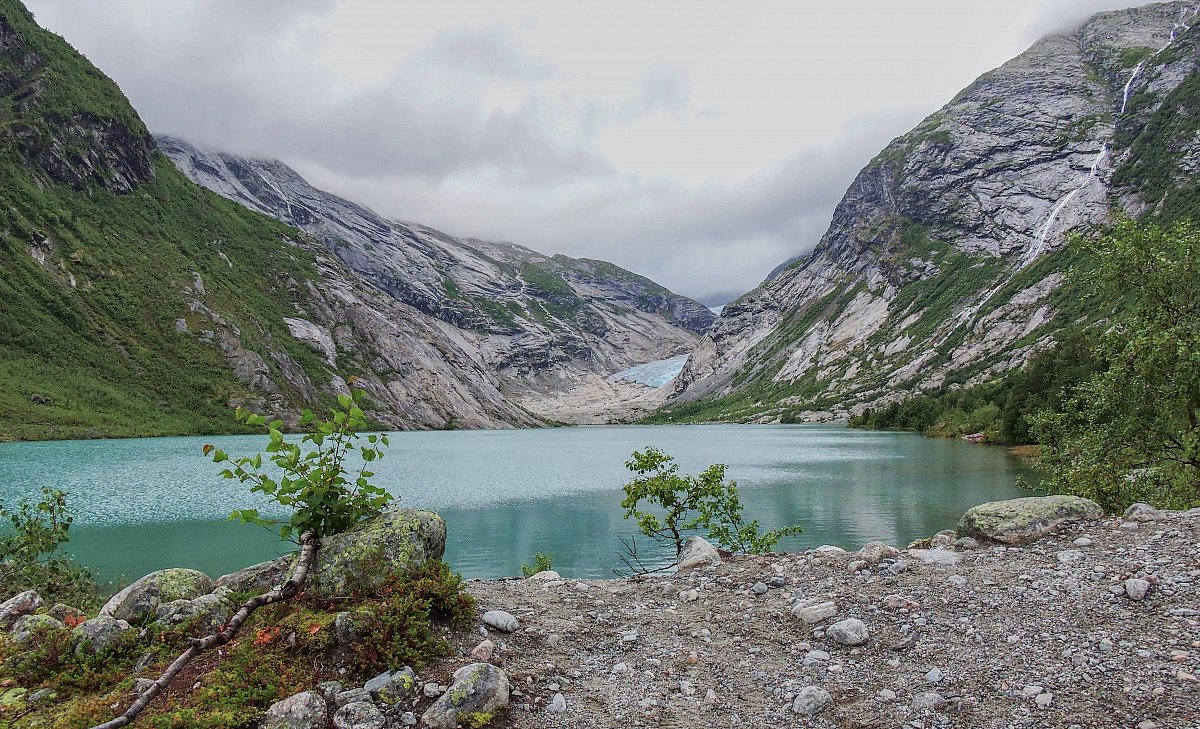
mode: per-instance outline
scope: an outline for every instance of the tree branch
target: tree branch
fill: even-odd
[[[219,632],[200,638],[190,639],[188,649],[174,660],[159,678],[151,684],[123,714],[105,723],[97,725],[91,729],[115,729],[130,725],[134,720],[149,704],[195,657],[209,649],[229,643],[252,613],[260,607],[290,599],[299,592],[315,559],[319,541],[313,532],[306,532],[301,538],[301,552],[296,566],[287,582],[268,591],[247,600]]]

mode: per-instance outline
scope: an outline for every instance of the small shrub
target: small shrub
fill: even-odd
[[[541,572],[553,570],[552,553],[537,552],[533,556],[534,561],[532,565],[527,565],[523,564],[521,567],[522,572],[525,577],[530,577]]]
[[[206,444],[203,450],[216,463],[232,462],[232,467],[220,472],[222,477],[250,484],[250,491],[265,494],[293,513],[287,523],[263,517],[254,508],[231,512],[230,519],[278,528],[283,539],[310,531],[319,538],[344,531],[364,520],[380,513],[391,499],[387,491],[369,482],[375,474],[367,469],[371,463],[383,457],[389,439],[383,434],[366,435],[367,444],[360,446],[358,431],[366,427],[366,418],[359,404],[363,396],[361,390],[354,389],[351,395],[338,396],[339,409],[332,410],[328,420],[318,420],[311,411],[304,410],[300,423],[310,429],[297,444],[284,441],[282,420],[276,420],[268,424],[263,416],[240,410],[236,413],[239,420],[249,426],[266,427],[271,437],[267,449],[270,459],[284,474],[277,479],[262,470],[262,454],[231,460],[226,452]],[[362,465],[356,473],[346,468],[346,460],[355,449],[361,457]]]
[[[380,666],[392,667],[408,665],[418,668],[433,659],[447,654],[449,647],[443,628],[466,626],[475,616],[475,599],[463,589],[461,577],[452,573],[444,562],[432,561],[405,575],[393,575],[386,584],[378,602],[364,606],[355,620],[355,627],[362,637],[358,642],[356,661],[361,668],[374,670]]]
[[[73,517],[69,511],[65,495],[60,489],[42,488],[42,499],[35,503],[21,501],[15,511],[10,511],[0,502],[0,521],[8,521],[12,530],[0,537],[0,601],[23,590],[34,589],[48,602],[65,602],[85,608],[97,601],[97,587],[92,574],[59,549],[69,541]]]
[[[705,530],[708,536],[730,550],[759,554],[770,551],[782,537],[801,532],[799,525],[763,532],[758,520],[745,521],[736,482],[725,482],[726,465],[720,464],[711,465],[698,476],[680,475],[674,458],[653,447],[633,454],[626,467],[639,475],[624,486],[625,496],[620,506],[625,509],[625,518],[635,518],[642,533],[656,541],[673,543],[677,557],[681,554],[685,531]],[[640,509],[644,501],[658,508],[659,513]]]

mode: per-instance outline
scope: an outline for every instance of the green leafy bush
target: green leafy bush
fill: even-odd
[[[41,499],[35,503],[21,501],[15,511],[10,511],[0,502],[0,521],[7,521],[12,529],[0,537],[0,600],[27,589],[34,589],[47,601],[68,603],[86,608],[97,600],[97,587],[92,574],[60,550],[70,539],[69,532],[74,519],[69,511],[64,491],[43,487]]]
[[[1084,286],[1095,303],[1112,311],[1111,325],[1097,345],[1098,354],[1109,366],[1076,387],[1060,412],[1045,410],[1034,417],[1034,431],[1042,447],[1043,463],[1049,469],[1051,489],[1092,498],[1108,510],[1119,510],[1138,500],[1165,507],[1184,508],[1200,506],[1200,285],[1200,232],[1189,223],[1180,223],[1169,229],[1126,221],[1119,222],[1094,248],[1099,265],[1085,278]]]
[[[679,468],[672,457],[652,447],[634,453],[625,466],[638,476],[624,486],[625,497],[621,504],[627,518],[635,518],[641,532],[654,540],[673,544],[677,557],[681,554],[685,531],[705,530],[709,537],[730,550],[759,554],[770,551],[782,537],[801,532],[799,526],[789,526],[763,533],[759,521],[745,521],[736,482],[725,482],[726,465],[713,464],[698,476],[678,474]],[[643,503],[658,508],[654,511],[643,510]]]
[[[380,513],[390,500],[387,491],[369,482],[374,475],[367,467],[384,455],[383,448],[389,444],[386,434],[366,435],[366,445],[359,445],[359,430],[367,426],[365,416],[359,405],[363,391],[355,389],[352,395],[339,396],[340,409],[332,410],[328,420],[318,420],[311,411],[305,410],[299,423],[309,428],[298,443],[288,443],[284,437],[282,420],[276,420],[268,424],[263,416],[239,410],[237,418],[248,425],[268,428],[270,436],[267,452],[270,460],[283,474],[277,478],[264,470],[262,454],[231,460],[225,452],[210,445],[204,445],[204,455],[210,455],[215,463],[232,462],[232,467],[220,472],[222,477],[250,484],[251,491],[266,495],[293,512],[287,523],[264,517],[255,509],[235,510],[229,518],[277,528],[284,539],[311,531],[319,538],[344,531],[364,520]],[[355,450],[363,461],[356,474],[346,466],[347,460]]]

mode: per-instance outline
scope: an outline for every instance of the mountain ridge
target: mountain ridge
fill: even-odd
[[[1046,347],[1061,328],[1086,322],[1088,314],[1065,282],[1065,272],[1084,261],[1065,244],[1067,233],[1106,225],[1115,214],[1143,215],[1156,207],[1145,193],[1148,178],[1156,182],[1155,194],[1194,187],[1194,173],[1165,164],[1161,158],[1188,159],[1197,152],[1189,124],[1168,140],[1154,129],[1172,103],[1191,110],[1200,60],[1196,32],[1197,4],[1174,2],[1096,14],[1071,32],[1048,36],[999,68],[985,74],[909,132],[896,138],[859,173],[833,214],[831,225],[814,251],[725,308],[682,372],[663,419],[778,420],[843,417],[915,392],[987,380],[1024,363],[1033,351]]]

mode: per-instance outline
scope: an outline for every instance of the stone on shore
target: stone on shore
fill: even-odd
[[[716,547],[706,540],[698,536],[693,536],[684,542],[682,551],[677,564],[677,569],[681,571],[701,566],[719,564],[722,560]]]
[[[294,558],[288,554],[275,559],[257,564],[220,577],[215,582],[215,589],[225,588],[233,592],[251,592],[262,593],[287,580],[290,574],[291,564]]]
[[[125,640],[130,639],[136,634],[136,630],[127,621],[114,618],[107,615],[101,615],[95,618],[85,621],[73,629],[74,652],[79,655],[100,654],[110,651]]]
[[[510,633],[514,632],[520,628],[519,620],[514,616],[506,611],[498,610],[488,610],[482,617],[482,622],[486,625],[502,633]]]
[[[869,640],[869,631],[865,623],[855,618],[849,618],[830,625],[826,632],[829,638],[842,645],[849,646],[862,646]]]
[[[1023,545],[1038,539],[1052,532],[1066,522],[1082,519],[1095,519],[1104,515],[1101,507],[1094,501],[1074,496],[1053,495],[1041,497],[1029,497],[986,503],[969,509],[960,520],[957,531],[960,536],[968,536],[983,542],[990,542],[1007,545]]]
[[[795,713],[807,716],[812,716],[820,713],[833,704],[833,700],[830,694],[823,689],[815,686],[805,686],[798,694],[792,703],[792,709]]]

